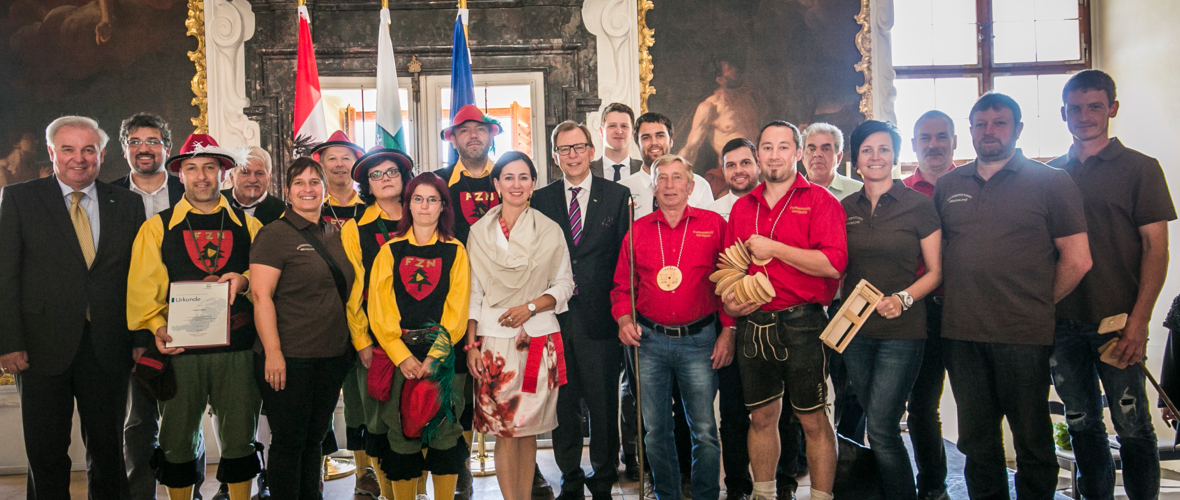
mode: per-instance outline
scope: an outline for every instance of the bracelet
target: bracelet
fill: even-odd
[[[477,342],[470,343],[464,346],[463,349],[464,352],[470,351],[472,349],[476,349],[480,347],[480,342],[476,341]]]

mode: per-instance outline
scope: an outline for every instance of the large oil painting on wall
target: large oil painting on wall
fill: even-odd
[[[646,13],[646,25],[654,30],[654,43],[649,50],[654,68],[651,84],[657,92],[648,99],[648,110],[666,114],[674,124],[673,151],[693,161],[695,170],[709,179],[715,194],[724,192],[724,182],[719,169],[719,151],[728,140],[740,136],[754,141],[761,126],[772,120],[786,120],[802,127],[820,121],[835,124],[848,135],[864,118],[859,111],[860,98],[855,86],[864,83],[864,76],[853,67],[862,59],[854,40],[861,27],[854,18],[861,11],[861,0],[651,0],[654,8]]]
[[[187,1],[183,0],[0,0],[0,142],[0,183],[18,182],[46,175],[50,170],[44,135],[45,126],[58,116],[74,114],[94,117],[111,137],[99,179],[109,181],[129,172],[117,140],[120,121],[140,111],[156,113],[169,122],[177,145],[194,129],[189,119],[196,115],[190,85],[195,70],[185,53],[196,48],[196,40],[186,36]]]

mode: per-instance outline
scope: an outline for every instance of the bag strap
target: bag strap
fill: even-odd
[[[305,239],[316,251],[324,260],[328,266],[334,280],[343,305],[347,306],[348,301],[347,284],[343,273],[333,257],[330,256],[317,237],[311,232],[311,224],[300,231],[288,218],[284,217],[281,219],[302,235]]]

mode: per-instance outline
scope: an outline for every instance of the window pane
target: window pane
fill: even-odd
[[[324,87],[321,93],[324,99],[325,120],[329,134],[339,130],[345,131],[353,142],[363,147],[366,151],[376,144],[376,113],[377,91],[373,88],[338,88]],[[402,107],[402,125],[407,154],[416,159],[414,145],[414,123],[410,120],[409,109],[410,102],[407,88],[399,87],[399,95]]]
[[[970,159],[975,155],[970,145],[970,137],[967,127],[967,115],[972,105],[979,95],[979,82],[977,77],[958,77],[933,79],[924,78],[914,79],[897,79],[894,83],[897,90],[895,109],[899,129],[903,138],[899,159],[903,162],[917,162],[917,157],[910,144],[915,123],[920,116],[931,109],[938,109],[948,114],[955,120],[956,132],[960,137],[960,144],[953,156],[957,159]]]
[[[893,62],[895,66],[957,65],[977,64],[978,60],[977,47],[977,31],[974,0],[895,0],[895,25],[891,33]]]
[[[995,91],[1006,94],[1015,99],[1021,107],[1024,128],[1017,145],[1029,158],[1051,158],[1065,153],[1073,141],[1060,115],[1061,99],[1061,91],[1070,75],[1066,74],[1049,75],[1001,76],[995,77]]]
[[[995,58],[997,63],[1016,63],[1020,62],[1077,60],[1081,58],[1079,33],[1080,29],[1079,12],[1076,0],[993,0]]]

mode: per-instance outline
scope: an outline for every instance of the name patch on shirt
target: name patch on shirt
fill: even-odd
[[[947,199],[947,203],[951,203],[964,202],[971,200],[973,197],[970,195],[965,193],[956,194],[951,196]]]
[[[789,207],[792,214],[800,215],[804,215],[809,213],[812,207],[806,206],[792,206]]]
[[[711,230],[709,231],[698,231],[694,230],[693,233],[695,237],[706,238],[712,238],[715,232]]]

